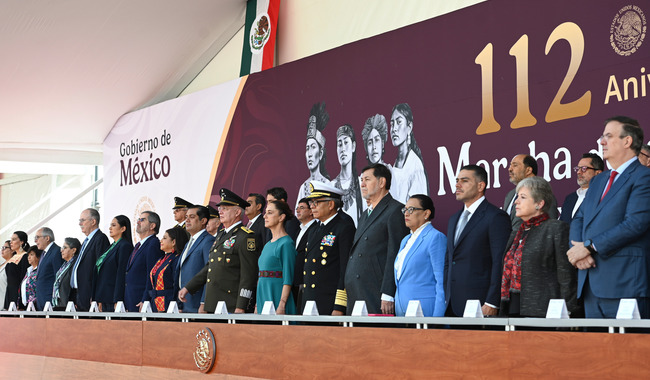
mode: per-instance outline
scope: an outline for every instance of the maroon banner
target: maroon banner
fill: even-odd
[[[462,164],[479,163],[489,172],[487,199],[501,207],[506,193],[514,187],[508,180],[508,164],[514,155],[527,152],[538,160],[539,174],[549,180],[559,202],[578,187],[573,169],[583,152],[599,151],[598,141],[608,117],[621,114],[638,119],[643,127],[649,122],[647,114],[650,79],[650,41],[645,41],[647,2],[607,1],[567,1],[524,2],[493,0],[249,76],[235,112],[214,183],[212,199],[216,201],[219,187],[227,187],[242,195],[280,185],[288,190],[291,205],[316,164],[321,163],[314,177],[325,176],[346,188],[353,185],[361,169],[369,163],[367,150],[387,139],[374,154],[392,167],[395,179],[392,194],[401,196],[426,189],[438,208],[434,226],[446,233],[447,219],[462,206],[454,197],[455,178]],[[386,136],[376,131],[369,141],[364,141],[364,126],[367,122],[379,131],[384,117]],[[349,214],[363,209],[363,199],[348,197]],[[309,126],[312,107],[321,104],[315,123]],[[318,159],[323,146],[326,158]],[[323,125],[325,111],[330,118]]]

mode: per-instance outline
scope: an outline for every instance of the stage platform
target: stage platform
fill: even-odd
[[[650,378],[650,368],[645,361],[650,355],[650,334],[630,333],[632,327],[650,327],[650,321],[509,319],[342,317],[181,315],[82,313],[0,313],[0,378],[5,379],[109,379],[144,378],[171,379],[216,378],[229,379],[252,378],[291,379],[352,378],[356,379],[395,378],[456,378],[460,377],[503,378]],[[206,374],[199,372],[193,356],[197,347],[197,333],[206,327],[213,331],[217,357],[212,370]],[[606,332],[557,331],[556,326],[566,329],[580,325],[604,327]],[[295,325],[295,320],[307,320],[321,325]],[[550,331],[521,331],[531,327]]]

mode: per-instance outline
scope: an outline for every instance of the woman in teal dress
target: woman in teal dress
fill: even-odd
[[[256,313],[261,313],[266,301],[272,301],[276,310],[276,314],[296,314],[296,307],[291,292],[296,256],[295,243],[287,233],[284,227],[285,220],[291,219],[293,214],[285,201],[271,201],[267,206],[264,217],[265,227],[270,229],[272,233],[272,239],[264,247],[258,261],[259,273],[259,279],[257,287],[257,300]]]

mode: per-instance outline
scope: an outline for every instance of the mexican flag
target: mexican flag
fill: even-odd
[[[247,0],[246,20],[240,77],[251,73],[258,72],[273,67],[277,21],[279,12],[280,0]]]

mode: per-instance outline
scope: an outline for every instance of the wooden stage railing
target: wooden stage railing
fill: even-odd
[[[192,356],[196,346],[196,333],[206,326],[214,333],[216,344],[216,363],[209,375],[230,375],[263,378],[455,378],[463,376],[489,378],[650,378],[650,368],[645,361],[650,355],[650,334],[619,334],[554,331],[507,331],[436,328],[361,327],[284,325],[275,324],[229,323],[199,319],[187,322],[162,320],[120,319],[84,319],[2,316],[0,320],[0,375],[22,374],[13,378],[74,378],[75,373],[83,378],[129,378],[192,378],[205,375],[198,372]]]

